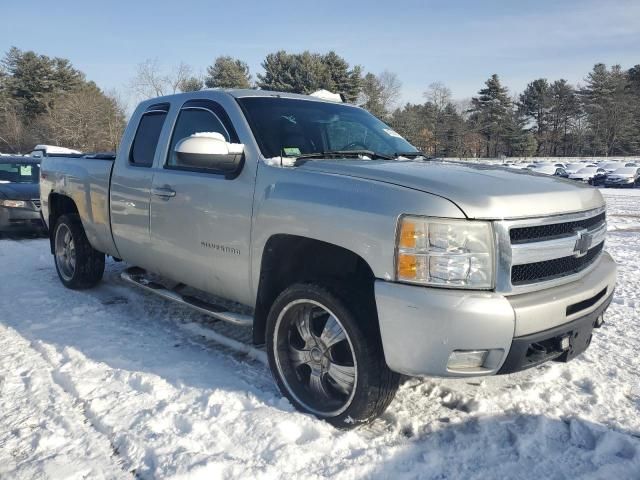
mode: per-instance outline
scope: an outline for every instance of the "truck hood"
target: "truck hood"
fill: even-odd
[[[39,183],[0,183],[0,198],[14,200],[25,200],[38,199],[40,196],[39,187]]]
[[[501,219],[543,216],[581,211],[601,207],[605,202],[597,189],[556,177],[535,174],[525,170],[508,169],[496,166],[450,162],[411,160],[378,161],[366,160],[311,160],[297,168],[333,174],[356,177],[402,186],[443,197],[455,203],[468,218],[487,219]]]

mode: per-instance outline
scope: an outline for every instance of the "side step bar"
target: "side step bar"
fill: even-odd
[[[191,308],[199,312],[210,316],[219,320],[242,326],[253,326],[253,317],[245,314],[230,311],[218,305],[208,303],[193,296],[185,295],[178,292],[177,289],[170,289],[161,284],[147,278],[145,270],[138,267],[130,267],[121,273],[121,278],[126,282],[141,288],[148,292],[153,293],[161,297]]]

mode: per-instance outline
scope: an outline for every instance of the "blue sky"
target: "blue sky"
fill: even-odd
[[[276,50],[325,52],[333,49],[349,61],[375,73],[387,69],[397,73],[403,84],[403,100],[421,101],[422,93],[431,82],[442,81],[451,88],[455,98],[471,97],[492,73],[498,73],[512,92],[520,92],[534,77],[565,78],[574,83],[580,82],[595,62],[620,63],[625,69],[640,62],[640,2],[636,1],[472,1],[319,1],[170,1],[58,1],[5,0],[0,8],[0,50],[6,51],[11,45],[49,55],[67,57],[92,80],[105,89],[117,89],[126,95],[127,84],[135,74],[137,64],[148,58],[157,58],[167,69],[183,61],[202,72],[218,55],[227,54],[246,60],[255,78],[265,54]]]

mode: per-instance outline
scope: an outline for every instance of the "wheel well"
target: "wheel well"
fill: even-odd
[[[333,291],[338,297],[344,297],[374,300],[374,284],[375,278],[371,269],[364,259],[348,249],[325,242],[301,236],[279,234],[271,237],[265,246],[262,258],[259,284],[254,318],[253,339],[257,345],[265,342],[266,321],[272,304],[280,293],[293,283],[319,283]]]
[[[67,214],[78,214],[78,210],[73,200],[69,197],[61,194],[51,193],[48,201],[49,213],[48,217],[49,233],[51,253],[54,253],[54,233],[55,226],[60,216]]]

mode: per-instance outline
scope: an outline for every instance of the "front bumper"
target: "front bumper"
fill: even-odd
[[[553,333],[562,328],[564,336],[576,330],[574,324],[587,324],[594,312],[604,311],[610,302],[615,284],[616,264],[606,251],[583,278],[569,284],[536,292],[507,296],[498,293],[421,287],[378,280],[374,286],[384,355],[389,368],[399,373],[415,376],[473,376],[512,372],[533,366],[526,362],[519,362],[516,367],[502,370],[507,361],[532,335]],[[456,350],[489,350],[482,367],[463,370],[452,370],[447,366],[451,353]],[[577,354],[582,351],[576,341],[574,350]]]
[[[41,231],[45,229],[45,225],[41,218],[40,211],[27,208],[13,208],[0,206],[0,232],[12,232],[35,231]]]

